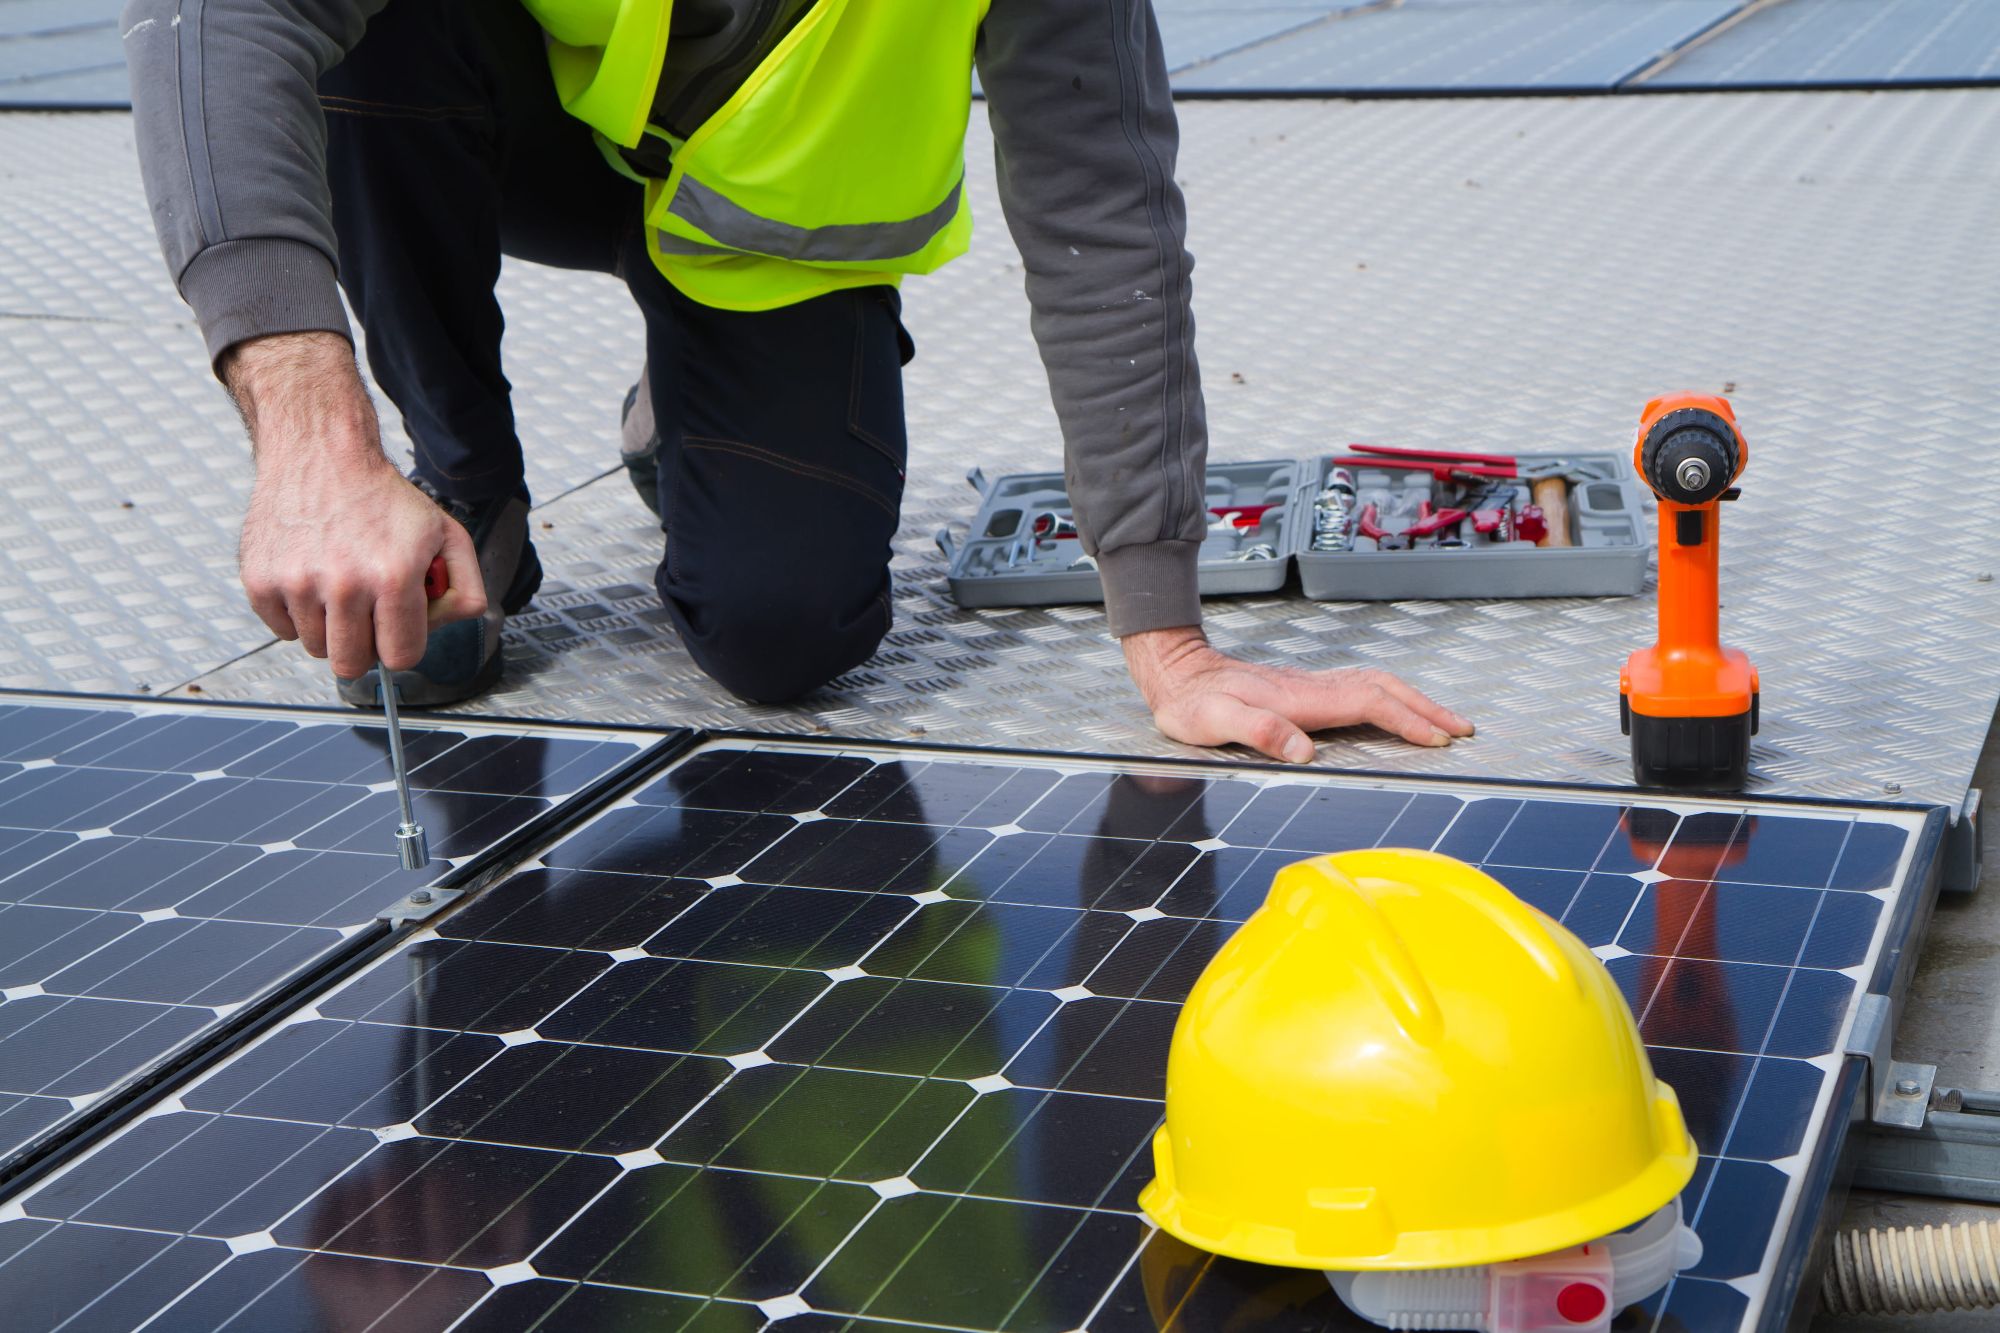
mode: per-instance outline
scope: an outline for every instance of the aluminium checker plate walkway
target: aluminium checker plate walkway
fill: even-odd
[[[2000,469],[1984,433],[2000,411],[1991,330],[2000,326],[2000,157],[2000,94],[1953,91],[1606,99],[1184,105],[1180,177],[1188,194],[1215,457],[1302,455],[1356,438],[1454,449],[1497,443],[1596,451],[1627,441],[1639,404],[1668,385],[1731,391],[1752,438],[1744,501],[1727,516],[1724,630],[1766,673],[1766,722],[1753,755],[1759,792],[1866,800],[1894,781],[1910,799],[1954,805],[1963,797],[2000,685],[2000,586],[1987,533],[2000,528]],[[966,613],[949,604],[931,532],[970,516],[964,469],[1059,465],[1056,427],[994,191],[990,135],[975,116],[967,169],[980,235],[968,257],[906,290],[919,353],[907,376],[912,445],[905,517],[894,563],[896,624],[881,656],[796,709],[746,708],[700,677],[668,628],[650,586],[660,538],[613,464],[616,409],[641,357],[635,317],[616,282],[510,264],[501,289],[550,583],[509,632],[510,676],[472,711],[578,720],[1171,755],[1131,689],[1096,607]],[[0,405],[0,684],[157,693],[191,682],[205,697],[276,703],[330,703],[325,667],[267,639],[233,578],[234,529],[249,483],[240,430],[159,267],[123,115],[0,117],[1,230]],[[1625,652],[1652,637],[1651,599],[1498,603],[1323,604],[1261,596],[1210,603],[1210,633],[1236,651],[1288,666],[1384,666],[1476,716],[1478,742],[1425,753],[1368,734],[1327,737],[1322,753],[1340,765],[1564,782],[1623,782],[1629,770],[1611,689]]]
[[[215,1038],[231,1019],[384,927],[376,915],[418,887],[461,882],[492,851],[663,739],[658,734],[413,723],[406,728],[414,806],[429,835],[434,864],[415,873],[401,869],[391,836],[399,819],[382,728],[349,716],[134,702],[126,704],[0,694],[0,1176],[137,1082]]]
[[[1183,156],[1214,457],[1304,456],[1350,439],[1439,447],[1604,450],[1627,442],[1640,404],[1667,385],[1732,392],[1753,449],[1742,502],[1725,515],[1724,631],[1765,673],[1765,723],[1753,754],[1758,792],[1868,800],[1894,781],[1910,799],[1954,805],[1963,797],[2000,688],[2000,587],[1992,545],[1973,534],[2000,530],[2000,467],[1985,433],[2000,409],[1991,330],[2000,326],[2000,253],[1990,230],[2000,198],[2000,93],[1940,92],[1487,102],[1194,104],[1182,107]],[[895,563],[896,623],[880,656],[796,709],[749,708],[704,679],[676,642],[651,589],[661,538],[619,475],[539,509],[534,530],[551,581],[508,632],[509,677],[473,710],[515,715],[1166,755],[1094,607],[965,613],[948,602],[932,531],[970,518],[966,466],[1025,471],[1060,465],[1058,435],[994,190],[989,137],[976,117],[968,164],[981,238],[963,261],[907,288],[906,316],[920,349],[907,375],[912,444],[908,495]],[[1423,752],[1371,734],[1328,736],[1321,752],[1333,763],[1439,774],[1623,783],[1630,772],[1612,690],[1625,653],[1654,637],[1652,598],[1488,603],[1322,604],[1277,595],[1210,602],[1209,632],[1233,650],[1285,666],[1390,668],[1476,717],[1476,743]],[[584,388],[556,399],[576,419],[617,404],[597,383],[603,346],[570,341],[546,312],[630,304],[617,290],[517,265],[518,291],[536,297],[510,325],[548,385],[573,372]],[[206,696],[316,703],[328,697],[324,667],[279,644],[200,678]]]
[[[1941,811],[1642,799],[1607,792],[727,739],[700,748],[453,914],[445,916],[23,1195],[0,1206],[0,1297],[21,1331],[380,1329],[493,1333],[589,1327],[834,1333],[948,1330],[1356,1330],[1319,1276],[1208,1258],[1153,1231],[1134,1210],[1161,1104],[1167,1037],[1192,980],[1289,859],[1358,845],[1430,845],[1478,863],[1591,943],[1629,998],[1660,1074],[1677,1087],[1703,1158],[1683,1202],[1707,1249],[1701,1264],[1616,1327],[1701,1333],[1780,1328],[1795,1296],[1859,1076],[1842,1051],[1861,993],[1884,990],[1933,892]]]

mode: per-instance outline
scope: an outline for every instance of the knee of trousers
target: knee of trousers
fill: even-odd
[[[873,657],[889,629],[892,620],[886,576],[879,591],[857,605],[841,606],[832,599],[808,595],[808,590],[767,589],[736,599],[729,605],[705,608],[698,620],[702,631],[687,637],[687,645],[698,666],[725,688],[744,701],[767,704],[788,703],[809,694]]]

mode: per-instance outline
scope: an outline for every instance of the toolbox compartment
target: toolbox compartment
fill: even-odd
[[[976,467],[967,479],[983,497],[964,541],[955,541],[946,529],[935,536],[948,561],[947,579],[954,601],[966,608],[1102,603],[1103,587],[1095,567],[1071,568],[1084,553],[1074,537],[1036,541],[1029,530],[1037,515],[1051,511],[1068,515],[1070,505],[1062,473],[1010,474],[990,483]],[[1296,459],[1263,462],[1211,462],[1206,469],[1207,505],[1214,508],[1269,506],[1247,528],[1217,520],[1203,544],[1198,561],[1198,587],[1202,597],[1278,591],[1285,584],[1295,543],[1291,526],[1305,465]],[[1272,558],[1256,560],[1235,558],[1259,545],[1271,549]]]
[[[1329,553],[1311,551],[1311,503],[1334,467],[1328,460],[1313,460],[1311,482],[1303,494],[1300,512],[1307,515],[1294,551],[1303,593],[1312,600],[1445,600],[1638,595],[1644,587],[1650,549],[1646,521],[1646,493],[1625,453],[1518,455],[1523,471],[1561,459],[1602,475],[1603,479],[1577,482],[1569,492],[1572,547],[1478,546],[1463,550],[1375,551],[1368,539],[1356,537],[1354,549]],[[1358,508],[1377,501],[1384,526],[1394,532],[1410,520],[1416,497],[1429,495],[1430,473],[1348,466],[1356,484]],[[1517,499],[1527,488],[1516,487]]]
[[[1572,485],[1569,501],[1573,548],[1507,547],[1476,542],[1470,549],[1375,550],[1367,538],[1355,538],[1352,550],[1313,551],[1314,502],[1333,468],[1329,455],[1299,460],[1208,463],[1206,504],[1214,512],[1268,505],[1261,513],[1246,513],[1243,526],[1217,515],[1198,559],[1198,586],[1202,597],[1277,592],[1296,563],[1304,595],[1313,600],[1426,600],[1637,595],[1644,587],[1649,552],[1644,491],[1624,453],[1519,455],[1523,470],[1561,459],[1603,476]],[[989,482],[976,467],[967,477],[981,498],[963,540],[941,529],[935,539],[948,560],[947,581],[955,603],[969,609],[1103,602],[1103,588],[1095,567],[1076,565],[1082,549],[1074,538],[1036,539],[1032,529],[1038,514],[1071,512],[1061,473],[1010,474]],[[1430,472],[1347,466],[1358,491],[1353,512],[1374,501],[1384,527],[1394,532],[1410,524],[1418,501],[1431,495]],[[1270,547],[1275,558],[1248,561],[1237,557],[1258,545]]]

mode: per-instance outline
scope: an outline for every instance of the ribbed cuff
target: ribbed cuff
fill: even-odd
[[[260,238],[222,242],[202,251],[182,274],[179,287],[202,329],[212,365],[236,343],[272,334],[325,331],[352,338],[333,267],[324,253],[308,243],[282,238]]]
[[[1110,633],[1117,637],[1146,631],[1200,624],[1201,618],[1197,582],[1198,542],[1163,541],[1098,552],[1098,571],[1104,586]]]

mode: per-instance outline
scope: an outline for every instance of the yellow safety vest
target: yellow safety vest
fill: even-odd
[[[897,282],[903,274],[932,271],[966,251],[972,234],[963,163],[974,42],[990,0],[819,0],[721,107],[681,142],[649,122],[668,38],[672,0],[522,0],[547,33],[556,89],[565,107],[610,143],[631,149],[649,135],[672,147],[672,173],[646,182],[645,215],[653,261],[677,288],[702,304],[729,309],[769,309],[842,288]]]

